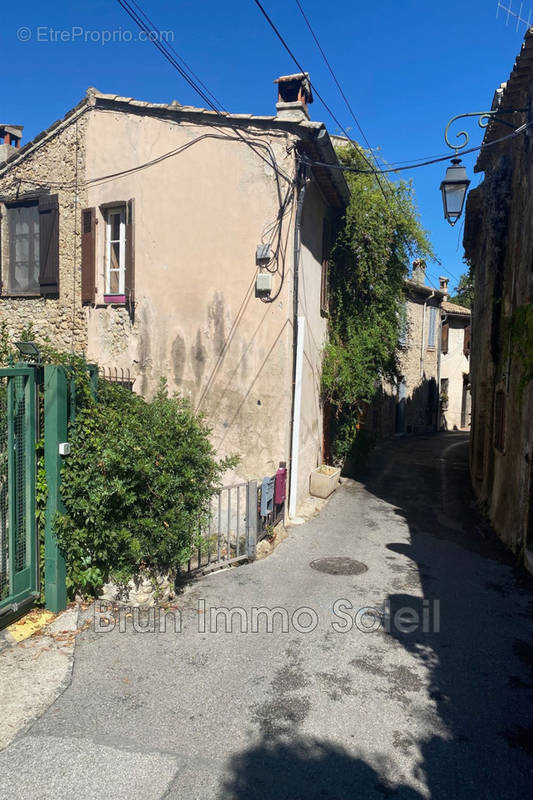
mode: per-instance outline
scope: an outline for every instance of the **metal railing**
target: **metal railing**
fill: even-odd
[[[258,519],[257,506],[257,481],[249,481],[219,488],[211,499],[208,523],[197,535],[194,553],[186,564],[181,567],[180,574],[190,575],[199,571],[203,572],[237,563],[242,561],[255,559],[256,552]]]

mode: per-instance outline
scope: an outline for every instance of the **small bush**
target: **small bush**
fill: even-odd
[[[84,405],[78,412],[69,434],[71,453],[63,466],[61,492],[66,511],[56,519],[55,532],[68,564],[68,588],[70,592],[95,593],[109,578],[123,583],[143,570],[155,577],[157,573],[171,571],[189,558],[199,527],[206,518],[210,498],[225,469],[235,464],[235,459],[216,460],[205,420],[194,412],[187,401],[179,396],[169,397],[164,384],[151,403],[120,386],[100,381],[97,401],[82,391]]]

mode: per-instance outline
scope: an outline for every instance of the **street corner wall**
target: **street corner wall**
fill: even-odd
[[[305,317],[305,329],[299,452],[298,487],[297,494],[298,502],[308,496],[310,475],[313,469],[322,463],[323,429],[323,412],[321,398],[321,383],[323,352],[327,337],[327,318],[321,314],[321,290],[323,234],[323,222],[328,213],[328,208],[315,184],[311,182],[307,187],[302,215],[301,243],[299,268],[298,315]]]
[[[47,338],[53,346],[62,351],[83,353],[87,344],[86,318],[81,306],[80,295],[81,287],[79,267],[80,261],[79,218],[84,196],[86,114],[82,114],[58,126],[41,140],[36,147],[0,175],[0,196],[6,200],[18,200],[24,195],[45,193],[58,194],[59,213],[59,296],[10,297],[7,293],[7,272],[9,260],[9,248],[7,232],[7,214],[2,214],[1,254],[3,289],[0,299],[0,324],[5,323],[10,339],[14,340],[19,337],[21,331],[31,325],[39,342]],[[75,186],[78,190],[78,201],[76,201]]]
[[[87,204],[100,209],[103,204],[135,199],[135,304],[133,316],[126,309],[103,305],[103,296],[88,313],[89,357],[101,364],[130,370],[135,390],[150,398],[164,377],[170,389],[188,398],[195,409],[204,412],[212,429],[212,441],[220,455],[236,454],[241,460],[231,478],[259,478],[275,473],[280,460],[288,460],[291,399],[292,336],[290,294],[290,250],[273,278],[275,301],[267,304],[255,296],[256,248],[265,229],[276,221],[279,208],[275,177],[271,168],[243,142],[218,139],[193,140],[211,131],[207,126],[186,122],[177,124],[149,116],[95,112],[90,122],[88,168],[91,176],[127,170],[189,143],[187,150],[147,169],[135,171],[118,180],[91,187]],[[271,143],[281,168],[290,175],[294,169],[293,158],[286,153],[286,135],[272,137]],[[292,216],[286,215],[282,234],[292,242]],[[103,224],[97,238],[98,253],[104,253]],[[103,261],[100,257],[97,282],[103,284]]]

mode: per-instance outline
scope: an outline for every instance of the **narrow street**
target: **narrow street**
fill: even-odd
[[[450,433],[424,437],[399,437],[379,447],[362,482],[346,480],[319,517],[293,529],[268,559],[196,581],[181,598],[182,631],[137,633],[128,621],[126,632],[87,630],[77,639],[72,684],[34,725],[0,753],[0,797],[5,798],[142,798],[295,800],[371,798],[454,800],[525,798],[531,793],[531,719],[528,715],[531,687],[531,586],[475,511],[469,485],[466,435]],[[329,574],[310,567],[311,561],[336,557],[354,559],[368,568],[359,574]],[[268,634],[264,617],[254,633],[252,607],[286,608],[290,630],[281,632],[281,614]],[[210,631],[210,608],[243,608],[231,618],[233,632],[225,632],[221,615],[216,630]],[[376,611],[355,617],[359,608],[386,609],[380,625]],[[398,622],[397,609],[410,609]]]

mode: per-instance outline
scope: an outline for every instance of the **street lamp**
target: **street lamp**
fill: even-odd
[[[461,163],[461,159],[455,157],[452,161],[452,165],[447,168],[445,177],[440,186],[442,197],[445,218],[453,228],[462,213],[466,194],[470,181],[467,177],[466,169]]]
[[[445,177],[440,186],[443,201],[444,217],[453,227],[462,214],[467,190],[470,183],[465,168],[458,157],[458,152],[466,147],[470,138],[466,131],[460,131],[455,135],[459,142],[454,144],[448,139],[448,132],[452,123],[459,119],[471,117],[478,117],[478,123],[481,128],[486,128],[491,120],[496,121],[509,127],[517,134],[528,128],[531,124],[530,120],[529,109],[525,108],[517,109],[501,109],[479,112],[471,112],[454,116],[446,126],[444,136],[446,144],[455,152],[455,156],[452,160],[451,166],[447,168]],[[506,114],[528,112],[528,123],[515,130],[514,125],[499,116]]]

